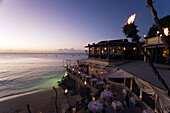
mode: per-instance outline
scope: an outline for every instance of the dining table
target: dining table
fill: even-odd
[[[124,112],[124,109],[123,104],[119,101],[114,101],[113,103],[112,101],[112,106],[115,112],[119,109],[119,110],[123,110]]]
[[[103,108],[103,104],[101,102],[97,101],[92,101],[88,104],[88,108],[91,112],[96,113],[97,112],[101,112]]]
[[[137,104],[141,104],[141,100],[139,98],[135,97],[131,97],[130,100],[133,104],[135,106]]]
[[[144,109],[142,113],[155,113],[153,110],[149,109],[145,109],[145,111]]]
[[[101,98],[106,98],[107,101],[109,101],[111,97],[112,98],[113,97],[113,93],[109,91],[102,91],[101,94]]]

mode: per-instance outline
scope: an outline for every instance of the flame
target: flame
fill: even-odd
[[[169,32],[168,28],[164,28],[164,33],[167,37],[169,33]]]
[[[88,82],[84,81],[84,85],[87,85],[87,83]]]
[[[69,92],[67,91],[69,90],[65,89],[65,93]]]
[[[134,22],[136,14],[134,14],[130,16],[127,22],[128,24],[132,24]]]
[[[93,97],[93,101],[95,101],[95,97]]]
[[[78,71],[78,74],[80,74],[80,71]]]

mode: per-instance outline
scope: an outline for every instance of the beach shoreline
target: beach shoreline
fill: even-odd
[[[32,112],[46,112],[48,113],[50,110],[53,111],[55,110],[55,105],[54,103],[55,99],[55,95],[56,95],[53,89],[52,88],[50,89],[44,90],[40,90],[27,93],[26,94],[16,95],[12,97],[8,97],[2,100],[1,98],[0,107],[0,113],[24,113],[28,112],[27,109],[27,105],[28,103]],[[58,91],[61,88],[57,88]]]

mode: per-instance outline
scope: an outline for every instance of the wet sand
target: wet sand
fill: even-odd
[[[55,91],[51,88],[52,89],[38,92],[35,93],[22,96],[7,100],[0,102],[0,113],[28,113],[27,106],[28,103],[30,105],[30,109],[32,113],[56,113],[55,101],[56,95]],[[61,88],[57,88],[58,96],[57,100],[58,108],[59,113],[65,113],[65,112],[68,108],[69,107],[68,102],[64,94],[64,90]],[[69,100],[71,104],[75,104],[77,101],[81,100],[81,99],[80,95],[72,96],[68,95]]]

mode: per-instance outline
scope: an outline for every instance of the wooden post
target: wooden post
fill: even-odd
[[[90,58],[90,46],[89,49],[89,55],[88,53],[89,56],[88,57]]]
[[[53,87],[54,91],[55,91],[56,95],[55,101],[56,113],[58,113],[58,109],[57,102],[57,94],[58,94],[56,89],[57,88]]]
[[[123,45],[121,45],[121,51],[122,61],[123,59]]]
[[[139,97],[142,101],[142,89],[140,87],[140,95]]]
[[[157,103],[158,96],[155,94],[155,112],[157,113],[156,107]]]
[[[107,50],[107,61],[111,60],[110,59],[110,45],[108,43]]]
[[[133,80],[131,77],[130,88],[130,90],[132,90]]]
[[[124,85],[126,85],[126,78],[124,78]]]
[[[144,62],[147,62],[146,56],[144,54]],[[144,49],[145,52],[147,52],[146,46]]]
[[[28,113],[31,113],[31,111],[29,107],[29,104],[27,104],[27,107]]]
[[[158,47],[156,45],[155,52],[155,56],[156,54],[155,58],[155,62],[158,62]]]
[[[94,47],[93,58],[95,58],[96,54],[96,47]]]
[[[100,60],[102,57],[102,46],[100,46],[99,55]]]

